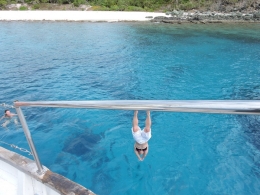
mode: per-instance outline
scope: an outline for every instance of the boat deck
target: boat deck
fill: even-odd
[[[0,195],[50,195],[69,194],[94,195],[93,192],[74,182],[58,174],[51,172],[48,168],[44,167],[42,168],[46,171],[41,176],[37,172],[38,169],[35,162],[25,157],[1,147],[0,148]]]

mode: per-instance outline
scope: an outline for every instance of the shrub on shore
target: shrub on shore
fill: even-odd
[[[173,1],[167,0],[89,0],[91,1],[87,1],[93,6],[98,6],[102,7],[102,10],[105,7],[109,9],[107,10],[130,11],[153,11],[157,9],[160,9],[161,6],[165,4],[168,4]]]
[[[175,10],[189,10],[196,9],[202,11],[219,11],[223,12],[226,11],[228,12],[237,10],[238,11],[245,11],[260,10],[260,0],[87,0],[89,1],[83,0],[0,0],[0,9],[8,9],[8,4],[13,3],[23,2],[28,4],[29,8],[34,9],[61,10],[65,10],[76,9],[81,5],[85,5],[85,7],[91,5],[91,10],[100,11],[159,11],[163,12]]]
[[[24,11],[24,10],[28,10],[28,7],[26,6],[21,6],[19,9],[19,10]]]
[[[7,1],[5,0],[0,0],[0,9],[3,8],[7,5]]]
[[[40,5],[38,4],[34,4],[32,7],[32,9],[37,10],[35,9],[40,9]]]
[[[203,11],[221,11],[221,12],[225,11],[229,12],[234,11],[242,11],[246,10],[249,11],[256,10],[260,10],[260,0],[89,0],[90,5],[95,6],[94,10],[102,10],[125,11],[165,11],[180,10],[184,10],[189,11],[187,10],[197,9]]]

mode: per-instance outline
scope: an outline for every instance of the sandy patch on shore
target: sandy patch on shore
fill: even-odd
[[[51,21],[84,21],[99,22],[104,21],[108,22],[127,21],[148,21],[152,19],[157,16],[166,16],[166,14],[165,13],[143,12],[131,12],[109,11],[0,11],[0,20],[9,21],[44,21],[42,20]]]

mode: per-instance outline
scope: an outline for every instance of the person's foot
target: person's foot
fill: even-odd
[[[134,115],[137,115],[138,113],[138,111],[134,111]]]

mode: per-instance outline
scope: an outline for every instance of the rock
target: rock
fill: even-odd
[[[200,23],[205,24],[205,23],[234,22],[238,21],[242,22],[242,20],[249,22],[256,22],[260,21],[260,11],[249,12],[249,10],[241,12],[237,11],[238,7],[232,7],[232,10],[234,10],[237,12],[231,11],[233,12],[216,12],[206,11],[200,12],[196,11],[192,12],[188,12],[178,11],[174,10],[173,12],[169,12],[171,16],[163,16],[153,17],[155,18],[150,21],[155,22],[174,23],[174,24],[186,22],[188,21],[194,23]],[[224,5],[220,5],[220,7],[223,6]]]
[[[21,4],[10,4],[6,6],[7,9],[12,10],[17,10],[23,5]],[[26,6],[26,5],[25,4],[25,6]]]
[[[199,20],[199,15],[197,14],[195,14],[192,19],[193,20]]]
[[[83,10],[87,10],[92,7],[88,5],[80,5],[79,8]]]
[[[168,17],[162,16],[157,16],[153,18],[156,20],[162,20],[166,19],[167,21]]]
[[[246,6],[241,6],[243,7],[240,7],[239,11],[242,11],[246,9]]]
[[[226,10],[225,11],[229,13],[233,10],[233,7],[231,6],[226,6]]]
[[[206,17],[202,15],[199,15],[198,18],[199,21],[206,19]]]
[[[162,22],[162,20],[152,19],[149,21],[157,23],[159,22]]]
[[[259,21],[260,17],[260,11],[258,12],[253,14],[253,18],[256,19],[258,19]]]
[[[178,15],[181,16],[185,13],[184,12],[182,9],[181,12],[180,10]]]
[[[174,18],[172,17],[158,16],[157,17],[153,17],[155,18],[150,21],[153,22],[164,22],[170,20],[174,20]],[[169,21],[168,23],[170,23]]]
[[[243,15],[239,12],[236,14],[237,18],[241,18],[242,16]]]
[[[199,22],[198,21],[190,20],[191,23],[198,24]]]
[[[219,11],[224,12],[226,11],[226,6],[222,5],[220,5],[219,10]]]
[[[226,19],[233,20],[235,19],[235,16],[234,15],[231,15]]]
[[[176,20],[162,20],[161,22],[165,23],[174,24],[181,24],[181,21],[179,20],[174,19]]]
[[[179,12],[177,10],[173,10],[171,14],[172,16],[177,15],[179,15]]]
[[[212,21],[208,21],[208,23],[223,23],[223,21],[221,20],[210,20]]]
[[[253,19],[249,16],[244,16],[244,18],[243,19],[248,21],[249,20]]]
[[[144,18],[153,18],[153,16],[147,16]]]
[[[160,22],[167,23],[173,23],[173,21],[169,20],[163,20]]]

